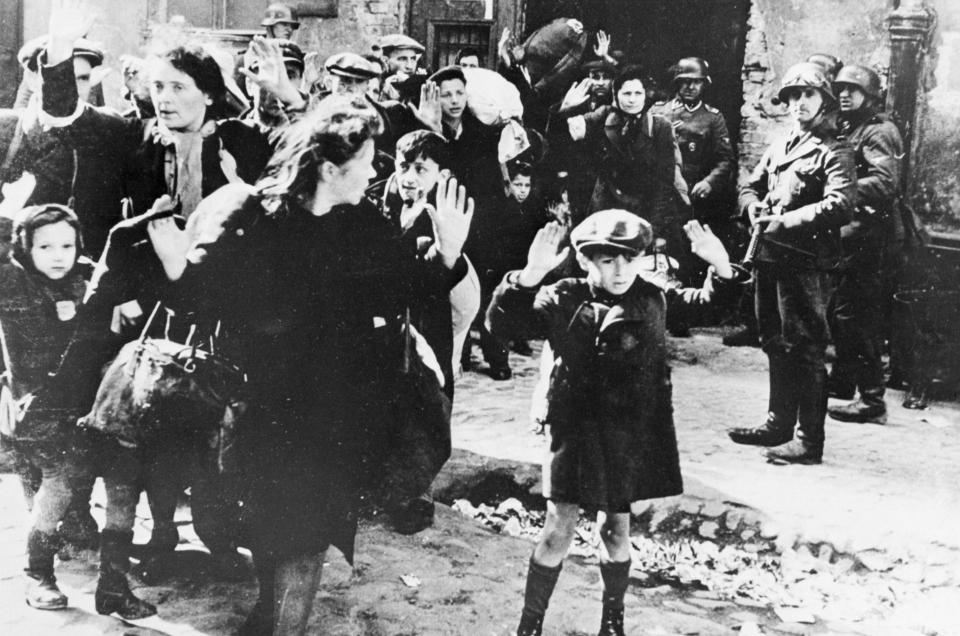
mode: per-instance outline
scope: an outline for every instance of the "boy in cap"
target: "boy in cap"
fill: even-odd
[[[654,273],[644,272],[641,257],[654,238],[650,224],[628,211],[612,209],[593,213],[573,230],[570,237],[585,278],[567,278],[539,289],[543,279],[566,258],[569,248],[558,251],[566,230],[553,221],[540,230],[532,243],[524,269],[508,273],[496,291],[487,314],[488,328],[506,339],[521,334],[531,327],[547,334],[555,362],[551,373],[546,422],[551,425],[551,458],[544,465],[544,494],[549,503],[544,528],[529,563],[522,618],[516,634],[526,636],[541,635],[544,614],[575,530],[580,508],[596,515],[603,543],[599,565],[604,585],[601,635],[624,635],[623,616],[630,561],[629,525],[631,501],[681,494],[682,484],[673,420],[670,377],[665,344],[666,295],[686,303],[709,301],[713,279],[731,280],[736,276],[723,245],[708,228],[693,220],[685,226],[693,251],[716,269],[702,289],[665,289]]]

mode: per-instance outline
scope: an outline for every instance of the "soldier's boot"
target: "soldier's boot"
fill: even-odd
[[[25,571],[29,579],[26,595],[27,604],[37,609],[50,610],[57,610],[67,608],[68,598],[58,588],[54,574],[54,557],[60,546],[61,540],[58,535],[45,533],[34,529],[29,532],[27,544],[28,552],[28,566]]]
[[[822,458],[825,435],[824,429],[827,402],[826,381],[826,371],[822,367],[811,371],[809,368],[799,374],[797,385],[799,397],[797,439],[767,450],[767,458],[770,463],[779,465],[790,464],[806,464],[810,465],[822,463]]]
[[[517,636],[541,636],[543,619],[562,567],[562,563],[554,567],[544,566],[534,561],[532,555],[529,564],[524,597],[524,605],[519,626],[517,630]]]
[[[622,562],[600,562],[601,576],[604,584],[602,617],[598,636],[624,636],[624,597],[629,581],[630,560]]]
[[[733,442],[740,444],[770,447],[784,444],[793,439],[797,415],[798,395],[796,389],[792,362],[785,356],[778,354],[769,354],[769,389],[768,414],[766,420],[758,427],[732,428],[727,433]]]
[[[134,532],[105,529],[101,534],[101,559],[99,577],[95,594],[95,609],[99,614],[106,615],[115,613],[127,620],[141,619],[157,614],[155,606],[136,597],[131,590],[126,576],[130,568],[129,556]]]

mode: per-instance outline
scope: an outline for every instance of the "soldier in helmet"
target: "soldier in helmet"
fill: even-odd
[[[678,61],[673,70],[673,83],[676,95],[673,100],[654,104],[653,112],[671,122],[681,151],[683,177],[688,187],[695,217],[702,222],[715,222],[723,214],[721,198],[731,179],[734,161],[729,132],[724,118],[720,111],[703,101],[703,94],[712,83],[707,62],[699,57],[687,57]]]
[[[281,3],[271,3],[266,10],[265,16],[260,25],[265,28],[267,37],[284,40],[288,40],[292,39],[294,32],[299,28],[300,24],[293,8],[287,4]]]
[[[838,96],[840,133],[854,150],[857,170],[857,198],[853,220],[841,229],[844,263],[839,282],[832,320],[837,357],[828,384],[830,396],[849,399],[859,390],[859,399],[848,404],[832,407],[827,411],[833,419],[850,422],[883,424],[886,420],[885,393],[882,360],[883,270],[887,252],[894,250],[904,234],[897,203],[901,195],[901,159],[903,155],[903,142],[896,125],[878,110],[881,93],[879,76],[870,68],[860,65],[845,65],[839,72],[834,86]]]
[[[830,81],[821,67],[808,62],[790,67],[783,79],[778,99],[787,104],[793,124],[787,136],[771,144],[739,193],[739,206],[760,239],[755,259],[755,306],[761,343],[769,362],[769,405],[766,419],[759,427],[730,429],[729,434],[735,443],[771,447],[766,456],[773,463],[821,464],[827,399],[826,388],[825,352],[829,334],[828,305],[833,289],[833,276],[841,261],[840,228],[852,220],[856,194],[856,169],[851,149],[836,139],[827,116],[837,105]]]

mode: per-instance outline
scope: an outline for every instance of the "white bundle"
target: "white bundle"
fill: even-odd
[[[466,68],[462,70],[466,78],[467,105],[471,112],[478,120],[487,125],[500,126],[510,119],[522,119],[523,109],[518,89],[497,72],[482,68]]]

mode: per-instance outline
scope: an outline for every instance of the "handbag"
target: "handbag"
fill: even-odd
[[[410,313],[407,309],[401,335],[402,359],[397,390],[391,405],[385,455],[380,463],[378,491],[388,507],[401,504],[425,493],[451,454],[452,446],[450,426],[451,402],[442,389],[443,376],[432,350],[424,339],[410,323]]]

